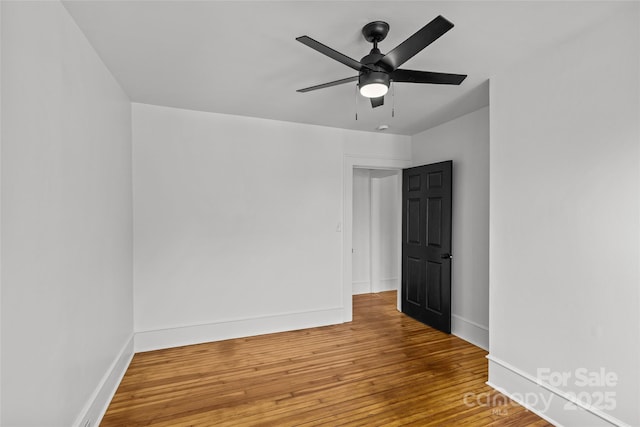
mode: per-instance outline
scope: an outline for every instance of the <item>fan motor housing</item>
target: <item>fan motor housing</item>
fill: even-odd
[[[363,64],[371,66],[375,68],[379,71],[383,70],[384,69],[380,67],[376,65],[375,65],[380,59],[384,57],[384,56],[380,51],[379,49],[375,48],[373,49],[372,49],[370,53],[362,58],[360,62]]]

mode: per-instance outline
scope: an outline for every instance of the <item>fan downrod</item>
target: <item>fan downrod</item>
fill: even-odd
[[[381,41],[385,39],[388,33],[389,29],[389,24],[383,21],[374,21],[365,25],[362,29],[362,33],[364,37],[368,42],[376,44]]]

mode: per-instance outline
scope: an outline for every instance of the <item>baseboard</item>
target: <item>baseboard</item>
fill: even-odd
[[[397,290],[398,288],[399,278],[394,277],[390,278],[380,279],[376,285],[372,287],[372,292],[381,292]]]
[[[371,285],[370,281],[353,281],[352,284],[352,291],[353,295],[366,294],[371,292]]]
[[[90,426],[97,427],[100,423],[134,355],[134,339],[133,334],[127,340],[125,344],[117,356],[112,363],[73,424],[74,427],[85,427],[90,420]]]
[[[202,343],[295,330],[343,323],[343,307],[320,310],[279,314],[270,316],[231,320],[199,325],[136,332],[135,337],[135,352],[141,352]]]
[[[452,334],[481,348],[489,352],[489,331],[488,327],[479,324],[458,315],[452,314]]]
[[[489,366],[489,378],[487,384],[539,416],[558,427],[567,426],[609,427],[613,426],[624,427],[631,427],[630,425],[598,409],[578,400],[556,387],[552,386],[496,357],[488,354]]]

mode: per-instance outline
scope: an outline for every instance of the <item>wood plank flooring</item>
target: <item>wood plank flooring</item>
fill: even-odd
[[[551,426],[547,422],[486,386],[487,372],[486,352],[454,336],[441,333],[399,313],[395,308],[396,292],[354,296],[354,321],[345,324],[182,347],[136,354],[100,426],[374,426]]]

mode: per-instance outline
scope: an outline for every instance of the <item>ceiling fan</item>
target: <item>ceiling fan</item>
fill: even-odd
[[[296,37],[296,40],[329,57],[359,72],[359,75],[297,90],[297,92],[307,92],[351,82],[358,81],[359,90],[361,95],[371,99],[371,104],[374,109],[384,104],[384,96],[388,91],[391,81],[398,82],[460,85],[467,75],[399,69],[399,67],[419,52],[451,29],[454,25],[442,16],[438,16],[387,54],[382,54],[378,48],[378,43],[385,39],[389,30],[389,24],[382,21],[376,21],[369,23],[362,28],[362,34],[368,42],[373,43],[373,47],[369,54],[358,61],[347,56],[307,36]]]

